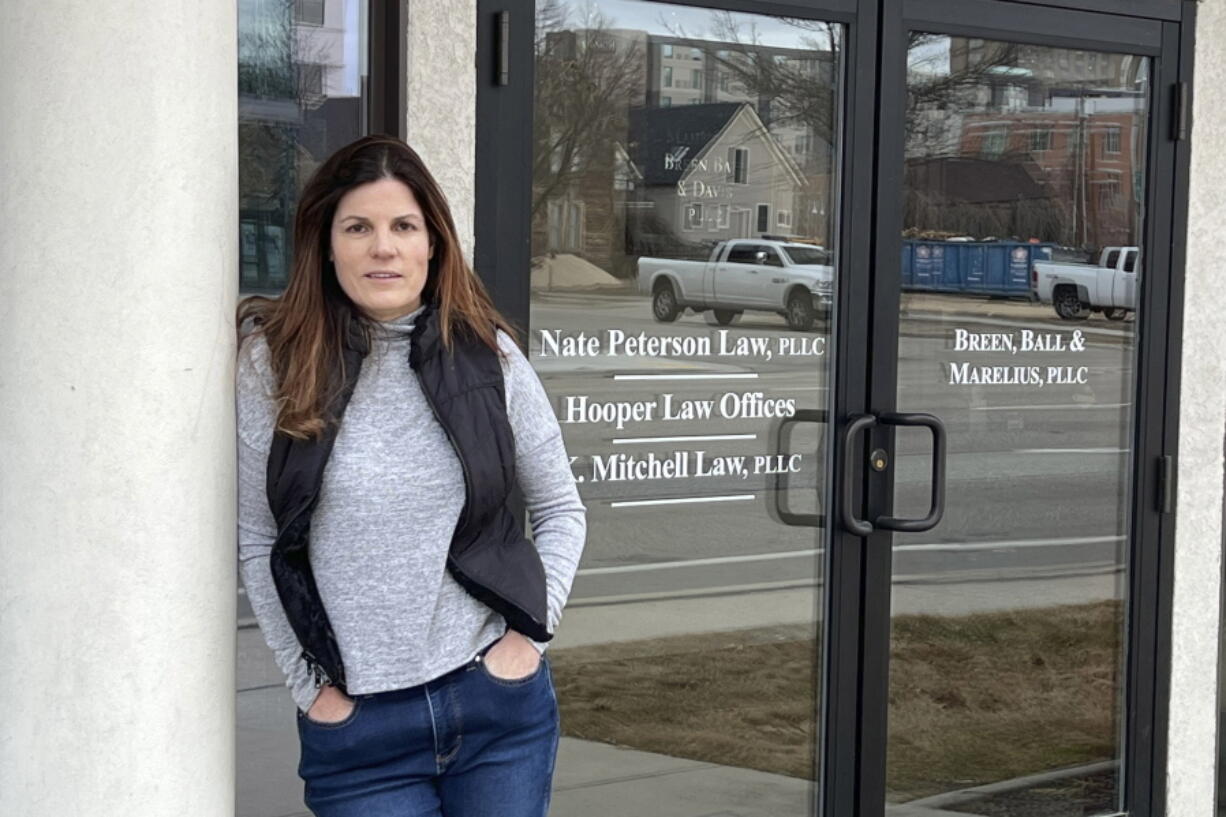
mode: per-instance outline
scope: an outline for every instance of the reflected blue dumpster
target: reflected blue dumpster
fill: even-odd
[[[1053,244],[1020,242],[954,242],[905,239],[902,250],[902,285],[903,289],[1025,297],[1030,295],[1030,271],[1033,261],[1051,261]]]

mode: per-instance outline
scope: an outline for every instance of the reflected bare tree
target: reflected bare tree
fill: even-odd
[[[1018,44],[988,40],[972,47],[967,39],[918,34],[912,38],[907,84],[906,181],[904,203],[904,223],[909,237],[934,238],[963,235],[981,239],[1005,238],[1081,246],[1087,243],[1084,154],[1088,145],[1084,117],[1078,116],[1068,140],[1069,167],[1053,174],[1036,163],[1029,138],[1035,122],[1021,120],[1016,113],[1032,105],[1035,95],[1046,96],[1046,86],[1020,65]],[[982,124],[988,119],[1001,120],[993,131],[968,129],[968,120]]]
[[[980,54],[978,60],[960,59],[954,66],[953,54],[959,51],[964,55],[967,41],[961,38],[950,39],[945,35],[911,31],[908,36],[908,65],[905,126],[907,157],[921,156],[929,159],[961,155],[960,133],[951,130],[961,127],[956,112],[976,107],[978,98],[1000,83],[1002,70],[1016,66],[1018,50],[1014,43],[994,42]]]
[[[642,42],[610,31],[607,18],[590,8],[574,28],[568,28],[568,12],[561,0],[546,0],[538,6],[536,28],[535,126],[533,132],[533,217],[538,215],[548,200],[571,187],[592,170],[602,167],[606,181],[614,158],[613,142],[626,137],[628,109],[643,96],[645,55]]]
[[[753,106],[765,127],[764,137],[773,139],[786,151],[781,138],[788,130],[809,144],[794,155],[806,183],[796,191],[796,218],[791,228],[796,235],[819,236],[830,242],[834,225],[833,186],[841,114],[839,102],[842,25],[817,20],[797,18],[776,18],[797,32],[793,43],[785,47],[762,42],[755,19],[742,14],[726,11],[711,11],[707,33],[700,38],[686,31],[685,27],[663,19],[661,23],[671,35],[703,51],[710,75],[707,97],[712,101],[738,98]]]
[[[798,31],[798,47],[784,49],[763,44],[754,23],[730,12],[712,12],[711,29],[719,47],[712,56],[720,71],[728,73],[754,103],[770,127],[803,127],[826,149],[816,153],[827,159],[827,168],[810,165],[808,173],[832,169],[841,116],[836,70],[840,63],[840,26],[823,21],[780,17],[779,21]],[[1017,47],[1010,43],[993,43],[974,60],[964,59],[950,66],[950,41],[943,35],[911,31],[908,36],[909,83],[906,100],[905,125],[908,159],[929,161],[963,155],[959,119],[952,113],[977,106],[981,98],[1002,82],[1003,70],[1017,65]],[[1056,235],[1068,214],[1048,200],[1014,199],[989,207],[932,196],[911,186],[908,192],[906,225],[955,226],[953,232],[987,235],[1035,234]],[[1022,163],[1026,156],[1003,154],[996,161]],[[672,27],[670,32],[679,37],[688,36],[683,28]],[[815,74],[811,68],[814,60],[822,69]],[[957,40],[955,47],[965,48],[966,40]],[[703,45],[713,50],[717,43],[708,42]]]
[[[711,23],[712,36],[718,43],[703,43],[707,51],[718,45],[711,56],[719,71],[727,73],[733,83],[744,88],[746,96],[756,99],[759,112],[764,121],[774,125],[804,127],[818,141],[827,145],[835,144],[840,117],[837,108],[837,87],[839,78],[835,74],[841,55],[841,26],[816,20],[780,17],[779,22],[798,30],[799,45],[788,49],[769,47],[761,42],[754,24],[731,12],[712,12]],[[674,28],[676,36],[687,37],[683,29]]]

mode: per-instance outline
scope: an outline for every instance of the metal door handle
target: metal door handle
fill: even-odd
[[[853,499],[854,493],[850,488],[855,478],[855,458],[852,452],[855,439],[861,432],[877,425],[877,418],[872,415],[852,415],[844,431],[843,447],[842,513],[843,523],[848,531],[862,537],[871,534],[874,529],[872,524],[858,518]]]
[[[781,523],[794,526],[805,526],[821,528],[826,527],[826,516],[822,514],[802,514],[793,512],[786,506],[787,487],[787,474],[772,474],[773,504],[769,507],[773,517]],[[826,424],[828,420],[828,412],[824,409],[797,409],[792,416],[784,418],[775,426],[771,450],[778,456],[786,451],[783,443],[785,427],[802,423]],[[818,468],[820,473],[822,466],[819,458]]]
[[[867,536],[877,528],[906,532],[918,532],[932,529],[941,521],[944,509],[946,458],[946,432],[942,422],[933,415],[917,413],[885,413],[879,416],[869,415],[853,415],[844,431],[844,455],[842,503],[843,524],[849,531],[859,536]],[[932,476],[930,510],[923,519],[911,519],[888,516],[879,517],[870,522],[857,518],[853,500],[854,494],[849,488],[855,479],[855,458],[852,444],[859,433],[879,424],[897,426],[920,426],[929,428],[933,436]]]
[[[907,519],[887,516],[876,519],[874,524],[883,529],[907,532],[917,532],[930,530],[938,524],[943,516],[945,491],[946,449],[946,432],[943,423],[934,415],[919,413],[884,413],[877,419],[882,425],[905,426],[919,426],[928,428],[933,435],[932,473],[930,507],[928,514],[923,519]]]

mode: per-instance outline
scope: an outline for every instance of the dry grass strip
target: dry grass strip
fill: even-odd
[[[1120,700],[1122,606],[1114,601],[1093,604],[949,617],[907,615],[894,618],[890,699],[888,785],[894,802],[1084,763],[1116,756]],[[566,735],[686,758],[812,779],[819,657],[808,627],[781,627],[758,630],[703,634],[550,651]]]

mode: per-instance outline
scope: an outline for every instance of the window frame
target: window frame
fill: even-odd
[[[1170,681],[1170,609],[1174,516],[1138,523],[1138,534],[1154,545],[1138,556],[1136,575],[1169,577],[1130,595],[1130,602],[1145,614],[1135,618],[1137,630],[1126,635],[1130,646],[1157,641],[1157,649],[1141,658],[1141,667],[1126,669],[1142,683],[1130,687],[1136,698],[1126,703],[1130,713],[1135,713],[1141,727],[1130,728],[1130,738],[1140,728],[1149,728],[1150,746],[1133,741],[1138,755],[1125,757],[1124,781],[1137,817],[1157,817],[1165,800],[1166,743]],[[1153,71],[1153,123],[1172,122],[1173,96],[1158,89],[1170,89],[1172,81],[1191,81],[1195,4],[1176,0],[1129,0],[1129,13],[1119,12],[1120,0],[983,0],[981,18],[948,20],[941,25],[1013,38],[1016,16],[1037,20],[1059,16],[1103,17],[1111,24],[1096,33],[1062,32],[1061,38],[1099,42],[1108,37],[1124,38],[1137,27],[1155,22],[1163,26],[1164,43],[1173,41],[1174,51],[1164,49],[1162,69]],[[1150,179],[1145,189],[1147,212],[1174,241],[1153,245],[1169,251],[1149,253],[1153,274],[1143,291],[1144,307],[1153,313],[1159,303],[1170,304],[1171,329],[1179,329],[1187,215],[1189,142],[1164,142],[1166,127],[1151,127],[1148,154],[1152,158]],[[848,18],[872,24],[849,42],[848,85],[866,95],[879,93],[883,76],[903,75],[900,66],[873,50],[895,34],[893,2],[848,2]],[[1160,434],[1169,444],[1143,446],[1144,452],[1175,452],[1178,427],[1179,334],[1149,333],[1154,342],[1144,361],[1147,367],[1168,371],[1167,387],[1146,398],[1147,441]],[[867,778],[878,773],[878,765],[859,756],[839,760],[836,769],[846,774],[827,774],[822,803],[846,804],[851,814],[852,794],[865,791],[872,806],[877,790]],[[497,190],[517,205],[521,203],[512,178],[531,156],[512,135],[498,134],[511,144],[498,148],[509,160],[485,179],[478,173],[478,208],[495,197],[479,194],[484,182],[486,191]],[[483,278],[493,274],[502,282],[495,299],[513,317],[529,327],[529,302],[521,277],[488,272],[493,267],[516,269],[521,261],[504,257],[493,264],[478,265]],[[848,222],[859,222],[855,228],[861,230],[866,213],[860,191],[872,188],[875,179],[872,162],[844,163],[847,170],[841,202]],[[840,710],[839,723],[827,726],[828,733],[864,735],[869,751],[884,726],[854,707]],[[866,143],[891,138],[872,127],[878,120],[863,111],[856,94],[848,94],[846,127]],[[508,241],[523,238],[517,231],[508,236],[503,221],[482,219],[478,213],[477,227],[489,254]],[[478,106],[478,134],[488,125],[492,134],[515,109],[500,103]],[[864,252],[845,241],[838,252],[846,269],[885,270],[894,258],[885,252],[882,264],[866,263],[877,258],[877,251],[864,264],[850,264]],[[518,95],[518,110],[531,109],[530,82],[509,88],[480,85],[478,90],[489,98]],[[527,46],[512,53],[512,72],[516,71],[516,53],[532,54],[532,23],[512,16],[512,43]],[[478,41],[479,76],[493,76],[494,38],[490,37]],[[1153,195],[1155,167],[1166,168],[1165,159],[1175,167],[1171,194]],[[849,276],[848,286],[838,292],[842,309],[865,288],[855,276]],[[1136,497],[1152,497],[1157,479],[1147,469],[1133,491]],[[866,678],[879,677],[881,667],[875,656],[868,656],[856,671]],[[781,6],[745,0],[739,9],[777,12]],[[853,594],[861,589],[840,583],[846,574],[835,574],[831,583]],[[849,357],[854,364],[858,351],[838,346],[841,364]],[[847,685],[842,677],[834,679],[827,694],[835,696]],[[900,0],[900,6],[926,9],[927,5]],[[941,8],[958,6],[958,0],[941,0]],[[854,231],[841,229],[837,238],[848,239]],[[856,141],[848,139],[845,149],[854,154]],[[804,13],[816,14],[813,4],[803,4]],[[517,64],[530,73],[531,58]],[[523,207],[507,207],[505,213],[520,213]],[[868,619],[878,621],[877,611],[869,610]],[[492,27],[478,14],[478,26]],[[801,11],[801,2],[783,2]],[[742,210],[729,210],[739,221]],[[1044,66],[1041,70],[1050,76],[1053,69]]]
[[[750,148],[743,146],[728,146],[727,155],[729,167],[725,180],[728,184],[749,185]],[[744,160],[737,163],[743,154]],[[738,168],[743,172],[738,174]],[[738,179],[738,176],[743,176],[743,179]]]
[[[1104,124],[1101,140],[1102,150],[1101,154],[1104,158],[1119,156],[1121,152],[1122,138],[1122,129],[1120,125],[1116,124]]]
[[[327,17],[326,0],[295,0],[294,5],[294,24],[319,28],[325,26]],[[318,23],[312,18],[305,17],[304,10],[310,7],[318,9]]]
[[[760,202],[755,205],[754,215],[755,233],[762,234],[770,232],[771,216],[771,204],[768,202]],[[765,222],[765,227],[760,226]]]
[[[703,202],[682,201],[682,220],[683,230],[690,232],[702,231],[705,218]],[[695,225],[695,215],[697,220]]]

